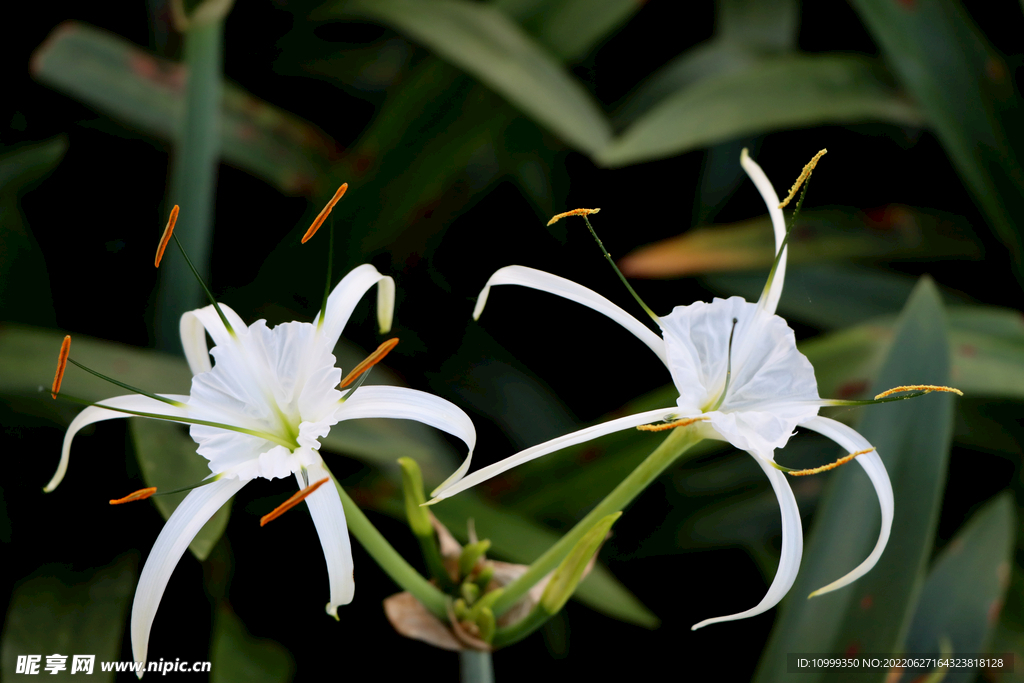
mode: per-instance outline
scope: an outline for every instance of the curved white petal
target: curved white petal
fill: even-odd
[[[474,319],[478,319],[486,304],[491,287],[497,285],[519,285],[551,293],[579,303],[605,315],[624,327],[649,347],[661,360],[667,364],[664,342],[660,337],[638,320],[623,309],[590,289],[566,279],[546,272],[523,266],[507,266],[496,271],[489,279],[479,296],[473,314]]]
[[[179,321],[179,330],[185,356],[193,375],[208,371],[211,367],[206,340],[206,332],[210,334],[215,346],[226,344],[231,341],[231,336],[213,306],[209,306],[184,313]],[[247,328],[244,322],[227,304],[219,304],[226,318],[236,333],[242,332]]]
[[[314,321],[314,325],[320,326],[320,318],[323,314],[323,324],[320,330],[321,338],[329,351],[334,348],[357,303],[369,289],[378,284],[377,315],[381,335],[390,331],[393,318],[395,295],[395,286],[393,278],[381,274],[371,264],[363,264],[350,271],[335,287],[328,298],[325,312],[320,312]]]
[[[774,230],[776,254],[782,246],[786,233],[785,219],[782,210],[778,208],[780,201],[771,183],[759,165],[749,157],[748,153],[745,148],[741,154],[741,165],[753,182],[761,195],[767,206]],[[774,314],[781,296],[783,287],[788,253],[788,247],[783,252],[775,275],[760,303],[769,314]]]
[[[830,592],[847,585],[868,572],[877,562],[885,548],[890,535],[894,511],[894,495],[888,475],[877,451],[873,451],[856,457],[856,461],[860,464],[869,477],[878,497],[881,510],[881,528],[878,540],[870,555],[855,569],[843,577],[811,593],[811,597]],[[868,441],[853,429],[837,421],[819,416],[800,425],[815,431],[831,439],[851,453],[872,448]]]
[[[389,418],[414,420],[447,432],[465,441],[469,451],[465,460],[458,469],[439,489],[461,478],[469,468],[476,439],[475,427],[467,414],[449,401],[421,391],[400,387],[374,385],[360,387],[338,410],[335,416],[339,421],[344,420],[368,418]]]
[[[607,434],[666,419],[670,417],[686,417],[679,414],[678,408],[672,407],[648,411],[604,422],[548,441],[526,449],[503,460],[483,468],[464,478],[460,477],[469,466],[469,457],[454,475],[432,492],[431,504],[449,497],[526,462],[573,445],[586,442]]]
[[[328,570],[330,590],[330,601],[326,606],[327,613],[337,619],[337,607],[351,602],[354,594],[353,560],[349,535],[342,503],[332,477],[321,461],[307,467],[310,484],[329,476],[332,479],[320,487],[305,499],[322,545]],[[296,475],[300,488],[306,484]]]
[[[761,614],[775,606],[786,594],[792,586],[799,570],[803,547],[802,527],[799,510],[793,493],[785,474],[755,454],[750,453],[768,476],[779,502],[782,520],[782,546],[780,562],[774,579],[766,595],[755,607],[740,613],[704,620],[693,626],[691,630],[696,630],[710,624],[741,619]]]
[[[44,492],[50,492],[58,486],[65,475],[68,466],[71,444],[74,437],[85,426],[101,421],[119,418],[131,417],[131,415],[95,406],[91,406],[86,408],[75,417],[67,429],[63,443],[61,457],[56,473],[44,488]],[[173,406],[142,395],[132,394],[105,399],[99,402],[111,407],[178,417],[185,417],[186,409]],[[185,403],[189,397],[180,395],[160,394],[165,397]]]
[[[148,639],[155,614],[171,574],[182,555],[198,532],[214,513],[246,483],[236,479],[223,479],[192,490],[175,510],[161,531],[147,559],[140,577],[133,604],[131,619],[131,632],[134,660],[145,664],[148,650]]]

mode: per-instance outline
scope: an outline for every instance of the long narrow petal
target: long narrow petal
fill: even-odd
[[[131,619],[131,633],[135,662],[146,663],[149,635],[155,614],[170,576],[182,555],[194,537],[215,512],[247,483],[236,479],[222,479],[192,490],[175,510],[161,531],[147,559],[140,577],[133,604]]]
[[[326,608],[327,613],[337,619],[337,608],[352,601],[354,593],[353,561],[350,540],[343,508],[338,492],[332,480],[319,488],[305,499],[322,545],[327,565],[330,589],[330,600]],[[321,462],[307,468],[310,481],[318,481],[331,476]]]
[[[463,440],[468,448],[468,454],[462,465],[439,489],[460,479],[469,468],[476,439],[475,427],[467,414],[449,401],[421,391],[400,387],[374,385],[360,387],[339,409],[335,416],[339,421],[344,420],[368,418],[389,418],[414,420],[447,432]]]
[[[229,343],[231,337],[213,306],[209,305],[183,314],[179,323],[179,331],[185,356],[193,375],[211,370],[211,366],[206,339],[207,331],[213,340],[215,346]],[[247,329],[244,322],[227,304],[218,304],[231,326],[238,332]]]
[[[679,409],[674,407],[648,411],[608,421],[559,437],[529,448],[462,478],[469,465],[469,457],[463,464],[446,482],[433,491],[431,503],[445,499],[521,464],[567,447],[595,439],[604,435],[677,416]]]
[[[741,154],[741,165],[753,182],[761,195],[767,206],[774,230],[776,254],[781,247],[786,235],[785,219],[782,211],[779,207],[780,201],[771,183],[759,165],[749,157],[746,148]],[[762,305],[769,314],[774,314],[781,296],[784,282],[788,252],[788,247],[783,252],[773,279],[763,298]]]
[[[569,280],[546,272],[523,266],[507,266],[496,271],[489,279],[479,296],[473,314],[474,319],[478,319],[486,304],[491,287],[498,285],[519,285],[551,293],[581,304],[607,316],[624,327],[649,347],[667,365],[665,346],[661,337],[623,309],[592,290]]]
[[[395,294],[395,284],[391,277],[380,274],[373,265],[363,264],[350,271],[334,288],[327,300],[326,311],[319,314],[314,322],[319,327],[321,314],[323,318],[321,333],[323,342],[329,350],[334,348],[356,305],[366,292],[374,286],[378,284],[377,314],[381,335],[390,331],[393,317]]]
[[[90,406],[81,411],[72,421],[65,434],[60,461],[56,472],[49,483],[44,488],[44,492],[50,492],[60,484],[67,470],[72,440],[79,431],[87,425],[106,420],[129,417],[132,415],[94,406]],[[181,417],[186,416],[186,410],[137,394],[133,394],[103,399],[101,403],[111,407]],[[183,402],[187,402],[188,396],[165,394],[161,396]]]
[[[791,588],[798,573],[802,556],[803,544],[802,528],[799,510],[793,493],[785,474],[752,453],[754,458],[768,476],[779,502],[782,520],[782,546],[780,562],[774,579],[766,595],[755,607],[740,613],[705,620],[693,626],[692,631],[711,624],[741,619],[761,614],[778,604]]]
[[[894,495],[888,475],[877,450],[857,456],[856,460],[868,475],[879,499],[882,517],[880,535],[872,552],[859,566],[845,576],[813,592],[812,597],[833,591],[847,585],[868,572],[877,562],[885,548],[890,535],[894,512]],[[831,419],[819,416],[800,425],[817,432],[831,439],[851,453],[873,448],[866,439],[850,427]]]

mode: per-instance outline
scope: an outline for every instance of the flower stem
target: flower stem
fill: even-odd
[[[461,650],[460,655],[461,683],[493,683],[494,679],[492,659],[491,653],[474,650]]]
[[[695,430],[683,427],[673,430],[670,435],[611,492],[564,536],[535,561],[525,573],[504,588],[504,592],[491,608],[497,617],[511,607],[534,585],[555,568],[597,522],[608,515],[622,510],[669,466],[691,447],[701,440]]]
[[[347,494],[332,474],[332,478],[340,496],[349,530],[377,563],[399,586],[410,593],[438,618],[447,624],[447,599],[444,594],[419,574],[388,542]]]

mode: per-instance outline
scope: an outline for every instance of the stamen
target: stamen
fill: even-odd
[[[779,209],[785,208],[795,195],[802,185],[810,176],[820,158],[827,153],[827,149],[822,149],[805,165],[801,173],[790,189],[788,195],[778,206]]]
[[[579,208],[556,215],[548,221],[547,226],[550,226],[563,218],[577,215],[581,216],[599,213],[600,208],[591,209]]]
[[[641,431],[658,432],[691,425],[697,422],[710,420],[710,418],[702,416],[686,418],[667,423],[639,425],[635,428]]]
[[[54,400],[59,392],[66,367],[68,361],[71,339],[70,335],[66,335],[63,339],[59,353],[57,368],[51,389],[51,395]]]
[[[727,372],[725,381],[725,385],[721,394],[714,405],[711,409],[713,411],[720,408],[724,401],[728,391],[731,379],[731,352],[735,330],[738,320],[737,318],[732,318],[732,327],[729,338],[727,356]]]
[[[399,338],[393,338],[383,343],[365,359],[352,369],[339,385],[339,389],[344,388],[349,385],[361,375],[378,363],[398,344]]]
[[[143,500],[150,497],[157,491],[157,487],[149,487],[138,490],[120,499],[111,499],[109,502],[110,505],[118,505],[139,500]]]
[[[963,392],[955,388],[935,385],[908,385],[893,388],[875,396],[875,401],[889,396],[893,394],[909,391],[921,391],[924,393],[930,393],[934,391],[953,393],[963,397]]]
[[[175,226],[179,211],[179,206],[175,204],[172,209],[166,226],[159,243],[154,262],[154,266],[158,269],[167,246],[171,238]]]
[[[875,451],[874,447],[868,449],[862,450],[849,454],[838,459],[834,462],[820,467],[800,470],[793,470],[786,468],[780,468],[791,476],[804,476],[816,474],[836,468],[849,462],[860,455]]]
[[[261,517],[260,524],[261,527],[277,518],[295,506],[315,491],[322,485],[330,480],[330,477],[326,477],[301,490],[295,494],[268,514]]]
[[[343,183],[338,189],[332,198],[318,215],[313,222],[307,231],[301,239],[301,243],[304,244],[312,238],[321,226],[332,210],[336,203],[340,200],[347,190],[348,186],[347,183]]]

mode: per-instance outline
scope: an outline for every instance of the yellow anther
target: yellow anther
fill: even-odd
[[[779,204],[778,208],[781,209],[787,206],[803,184],[810,176],[820,158],[827,153],[827,149],[822,149],[805,165],[801,173],[789,191],[788,196]]]
[[[302,238],[301,243],[303,244],[313,237],[322,224],[331,212],[336,203],[340,200],[347,190],[348,186],[347,183],[343,183],[338,189],[332,198],[318,215]]]
[[[857,456],[871,452],[876,448],[871,448],[855,452],[842,457],[838,459],[834,462],[820,467],[808,469],[791,471],[785,472],[791,476],[804,476],[816,474],[836,468],[851,461]]]
[[[149,487],[138,490],[120,499],[111,499],[109,502],[110,505],[117,505],[135,501],[147,499],[157,491],[157,487]]]
[[[955,388],[936,385],[907,385],[893,388],[874,396],[874,400],[878,400],[889,396],[893,394],[909,391],[921,391],[928,393],[935,391],[953,393],[963,397],[963,392]]]
[[[358,377],[378,363],[398,344],[399,338],[393,338],[383,343],[365,359],[355,366],[341,382],[338,388],[344,388],[354,382]]]
[[[643,431],[658,432],[691,425],[697,422],[710,420],[710,418],[702,416],[697,417],[686,418],[667,423],[638,425],[636,429]]]
[[[154,262],[154,266],[158,268],[160,264],[167,246],[172,236],[173,232],[179,212],[179,206],[175,204],[170,213],[168,221],[159,243]]]
[[[58,365],[52,385],[51,390],[51,396],[55,400],[60,390],[61,384],[68,360],[71,340],[70,335],[66,335],[62,342],[58,359]]]
[[[261,527],[280,516],[295,506],[315,491],[331,478],[326,477],[301,490],[295,494],[268,514],[261,517],[260,524]]]
[[[547,225],[549,226],[566,217],[575,216],[581,216],[599,213],[600,208],[591,209],[579,208],[556,215],[548,221]]]

